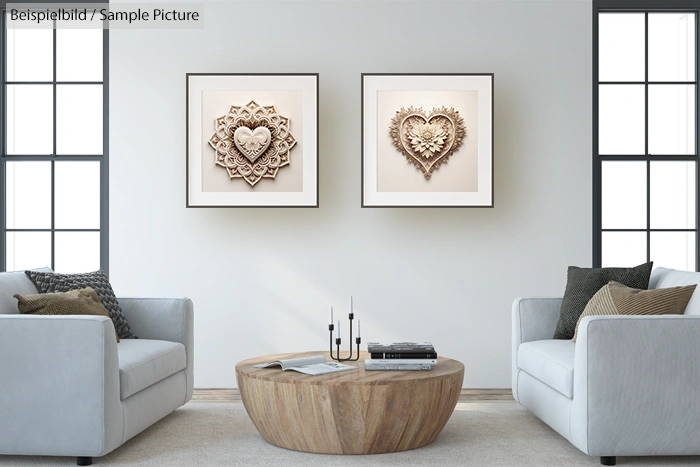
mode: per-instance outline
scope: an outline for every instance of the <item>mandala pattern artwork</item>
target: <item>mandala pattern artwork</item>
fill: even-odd
[[[215,163],[227,170],[230,179],[243,178],[252,188],[263,178],[275,178],[279,169],[290,163],[290,152],[297,142],[290,131],[290,119],[278,114],[274,105],[262,107],[253,100],[244,106],[231,106],[227,114],[215,119],[216,130],[207,143],[215,150]]]
[[[393,143],[400,152],[424,174],[425,178],[429,180],[433,171],[438,168],[459,148],[466,134],[466,130],[462,118],[454,108],[447,109],[446,107],[435,108],[428,114],[421,108],[410,107],[399,110],[391,121],[390,134]]]

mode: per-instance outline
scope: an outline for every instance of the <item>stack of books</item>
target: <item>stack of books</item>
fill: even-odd
[[[401,371],[410,370],[431,370],[437,363],[437,354],[432,344],[428,342],[409,342],[387,343],[370,342],[367,344],[371,359],[365,359],[365,370],[371,371],[378,370],[397,370]]]

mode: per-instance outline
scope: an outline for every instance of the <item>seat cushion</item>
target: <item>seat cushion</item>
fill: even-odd
[[[166,341],[142,339],[124,339],[118,345],[119,370],[120,374],[120,398],[123,400],[140,391],[186,368],[186,356],[184,344]]]
[[[568,340],[543,340],[524,343],[519,346],[517,359],[518,363],[518,368],[536,378],[567,397],[573,398],[573,386],[575,343]]]

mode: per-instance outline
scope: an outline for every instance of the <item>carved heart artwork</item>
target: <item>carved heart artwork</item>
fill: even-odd
[[[234,132],[233,139],[236,146],[240,152],[248,158],[250,162],[254,163],[258,157],[264,153],[270,145],[271,141],[271,134],[268,128],[261,126],[252,130],[247,127],[238,127]]]
[[[215,131],[207,143],[215,150],[215,163],[227,170],[230,179],[243,178],[252,188],[263,178],[275,178],[279,169],[290,163],[290,151],[296,145],[296,140],[290,131],[290,120],[279,114],[274,106],[261,106],[253,100],[244,106],[231,106],[227,114],[215,119]]]
[[[393,143],[400,152],[422,172],[428,181],[433,171],[438,168],[459,148],[466,134],[466,130],[462,118],[454,108],[434,108],[428,115],[420,108],[409,107],[411,108],[399,110],[391,121],[390,134]]]

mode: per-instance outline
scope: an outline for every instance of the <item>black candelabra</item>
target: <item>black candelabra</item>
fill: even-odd
[[[336,348],[336,355],[333,354],[333,332],[335,328],[331,317],[331,323],[329,324],[330,342],[330,356],[333,360],[340,361],[358,361],[360,354],[360,349],[361,337],[359,337],[359,319],[358,322],[358,335],[355,339],[357,347],[357,355],[353,359],[352,338],[352,322],[355,315],[351,312],[349,313],[350,343],[349,350],[350,352],[348,358],[340,358],[340,350],[341,340],[339,330],[340,332],[340,322],[338,319],[338,329],[335,340]]]

